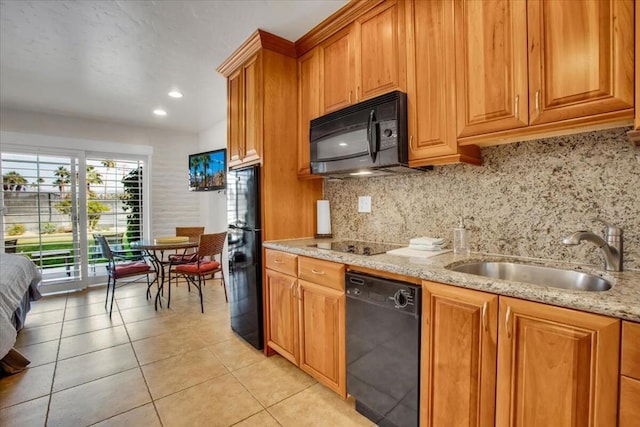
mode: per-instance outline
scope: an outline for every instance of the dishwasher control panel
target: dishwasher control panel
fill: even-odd
[[[357,272],[348,272],[345,274],[346,292],[346,297],[356,299],[387,308],[414,315],[420,315],[421,301],[421,286],[399,281]]]

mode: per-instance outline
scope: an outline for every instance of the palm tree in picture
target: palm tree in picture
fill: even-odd
[[[201,156],[194,156],[190,158],[190,170],[193,171],[193,177],[189,177],[194,180],[193,181],[194,187],[199,187],[198,178],[198,170],[202,164],[202,160],[203,160]]]
[[[202,155],[202,160],[204,177],[203,180],[204,183],[204,187],[208,187],[210,183],[209,184],[208,178],[209,174],[208,173],[208,169],[210,165],[210,160],[208,156],[206,155]]]
[[[65,186],[70,183],[70,179],[71,175],[69,171],[63,166],[59,166],[57,170],[53,174],[58,178],[53,181],[53,185],[58,187],[59,191],[62,196],[65,190]]]
[[[115,168],[116,164],[114,160],[103,160],[102,162],[101,160],[101,165],[107,169],[107,177],[111,168]],[[108,176],[104,181],[104,197],[106,198],[107,194],[107,190]],[[115,178],[114,176],[114,180],[115,182]]]

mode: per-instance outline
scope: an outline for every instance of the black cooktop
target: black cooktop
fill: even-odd
[[[390,250],[401,247],[401,245],[382,243],[348,240],[341,241],[337,241],[310,245],[322,249],[329,249],[340,252],[357,254],[360,255],[374,255],[384,253]]]

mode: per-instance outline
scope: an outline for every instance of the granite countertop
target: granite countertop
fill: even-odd
[[[263,247],[289,253],[392,273],[508,296],[615,317],[640,323],[640,271],[609,272],[589,266],[551,261],[475,253],[466,256],[454,255],[451,251],[429,258],[415,258],[386,254],[367,256],[339,252],[310,246],[315,244],[330,242],[326,239],[298,239],[294,240],[268,241],[263,243]],[[476,261],[502,261],[523,262],[559,268],[571,269],[600,276],[612,283],[612,288],[606,291],[598,292],[576,291],[489,278],[448,270],[446,266]]]

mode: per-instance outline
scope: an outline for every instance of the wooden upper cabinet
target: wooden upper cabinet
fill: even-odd
[[[321,69],[321,75],[322,89],[321,94],[323,114],[340,109],[351,104],[354,100],[355,82],[355,64],[354,39],[353,27],[349,27],[338,33],[322,44],[321,57],[322,64]]]
[[[399,19],[399,15],[403,10],[404,2],[398,3],[391,1],[376,9],[355,21],[356,38],[359,42],[356,51],[358,57],[356,61],[356,100],[358,101],[376,96],[405,86],[404,79],[406,73],[404,69],[405,59],[404,48],[400,49],[400,41],[404,41],[404,27]]]
[[[262,126],[262,89],[261,54],[259,53],[243,64],[243,84],[244,126],[244,144],[243,163],[251,163],[261,160],[263,127]]]
[[[497,339],[498,327],[497,322],[498,296],[482,292],[429,282],[423,282],[423,315],[421,361],[420,425],[434,427],[464,427],[494,427],[497,347]]]
[[[403,16],[405,2],[392,0],[385,2],[359,17],[350,25],[332,36],[321,44],[321,99],[322,113],[325,114],[364,100],[395,90],[406,91],[406,55],[404,51],[405,30]]]
[[[320,55],[319,48],[315,48],[298,59],[298,171],[298,178],[310,177],[310,121],[315,118],[321,115],[320,84]]]
[[[617,415],[619,360],[620,321],[607,317],[500,296],[499,310],[498,373],[496,426],[612,426],[616,425]]]
[[[633,0],[565,1],[528,0],[529,88],[529,105],[531,125],[630,109],[634,108],[634,28],[633,19],[634,9]]]
[[[526,2],[522,0],[512,1],[491,1],[459,0],[455,2],[456,62],[457,136],[462,137],[528,126],[527,40]]]
[[[407,76],[407,91],[409,138],[409,166],[418,166],[449,163],[463,161],[476,164],[481,163],[479,150],[475,147],[459,148],[456,140],[455,63],[454,3],[446,0],[406,2]]]
[[[229,168],[241,164],[244,156],[244,138],[243,115],[243,95],[242,91],[243,83],[243,69],[238,69],[229,76],[227,80],[227,92],[228,99],[227,101],[228,111],[227,123]]]

